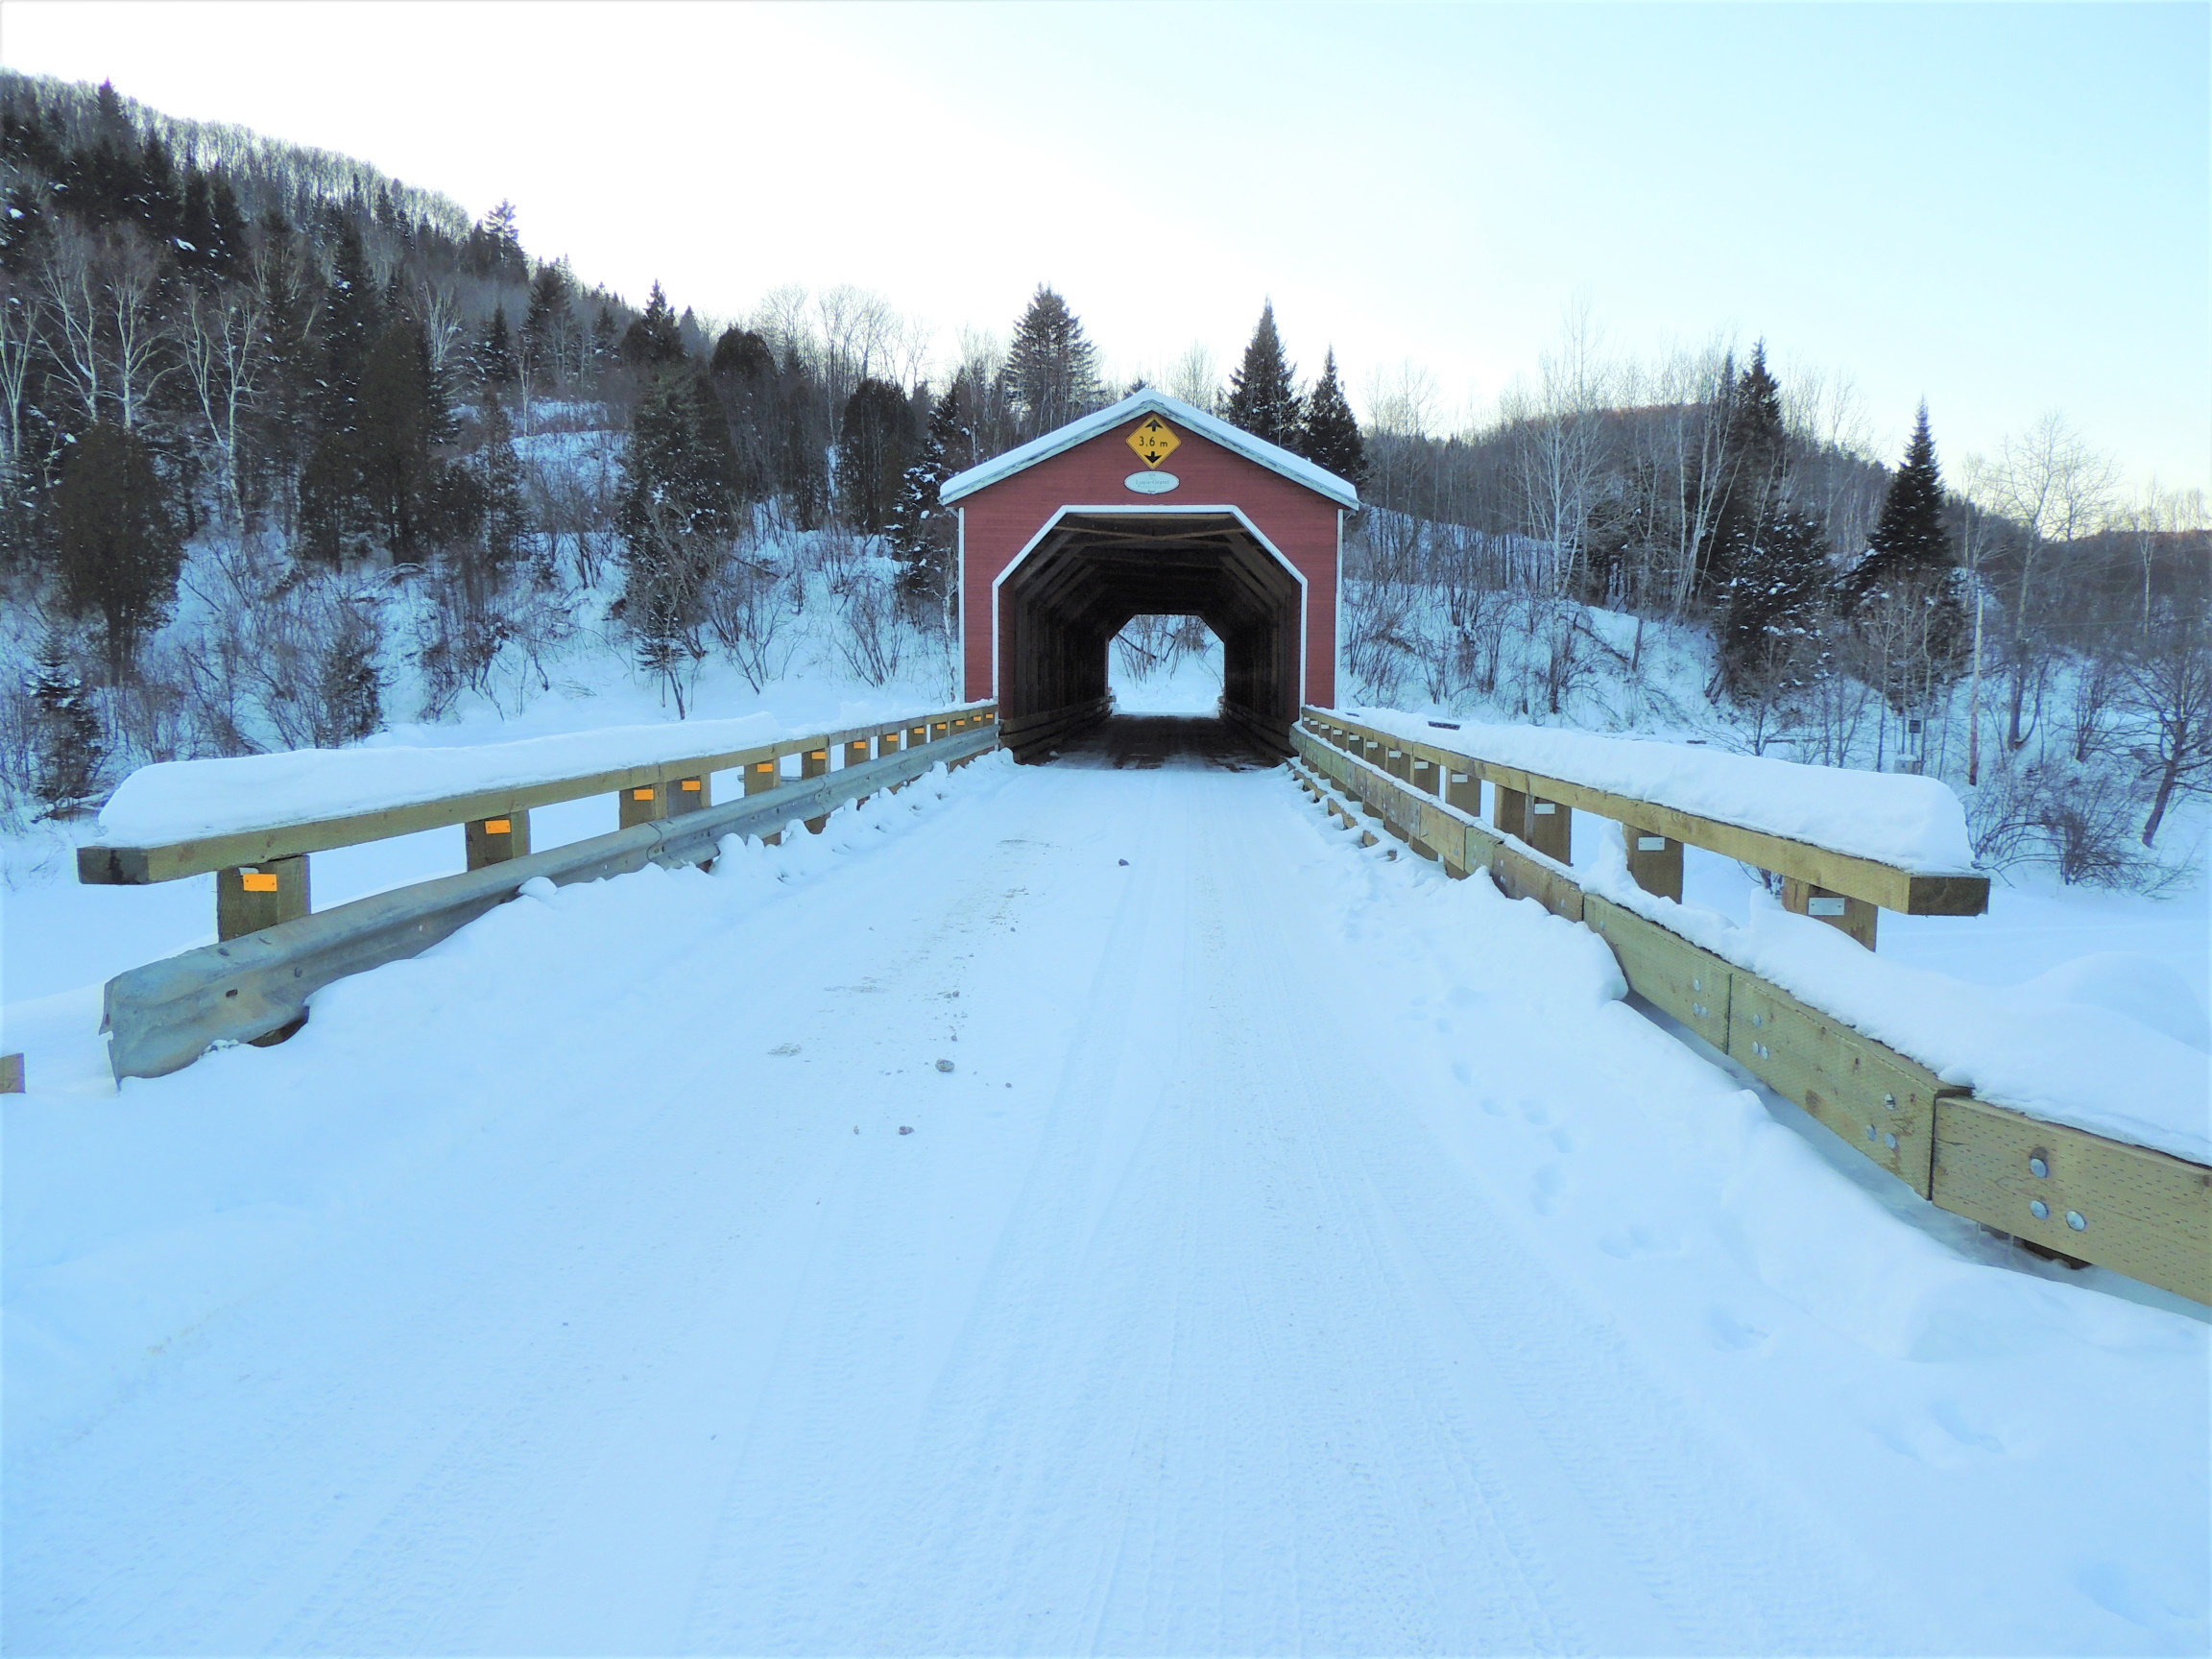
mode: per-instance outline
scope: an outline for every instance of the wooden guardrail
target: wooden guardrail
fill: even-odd
[[[1631,874],[1646,890],[1679,901],[1682,895],[1682,848],[1693,845],[1775,873],[1784,878],[1784,907],[1828,922],[1873,950],[1880,908],[1914,915],[1979,915],[1987,909],[1989,878],[1968,873],[1928,874],[1506,764],[1447,747],[1440,741],[1410,738],[1348,720],[1334,710],[1307,707],[1304,723],[1330,740],[1479,818],[1482,781],[1495,788],[1497,827],[1563,863],[1571,862],[1572,810],[1583,810],[1622,822]]]
[[[859,764],[996,723],[997,703],[983,703],[737,749],[711,752],[430,799],[330,817],[294,819],[247,830],[151,843],[96,842],[78,849],[78,880],[89,884],[150,884],[210,872],[217,874],[217,935],[223,941],[304,916],[311,911],[310,854],[456,825],[465,827],[466,868],[471,871],[529,855],[531,808],[600,794],[615,795],[619,829],[677,817],[711,807],[713,774],[740,770],[747,797],[783,786],[782,760],[799,756],[801,781],[830,774],[833,756],[841,766]]]
[[[1300,773],[1302,784],[1349,827],[1370,817],[1459,878],[1483,870],[1508,897],[1527,897],[1605,937],[1631,990],[1677,1020],[1925,1199],[2056,1256],[2103,1266],[2212,1305],[2212,1167],[1986,1103],[1940,1081],[1930,1069],[1663,926],[1582,887],[1561,859],[1482,823],[1474,812],[1432,792],[1351,750],[1366,733],[1319,711],[1290,734],[1300,761],[1327,784]],[[1453,770],[1471,775],[1479,763],[1433,746],[1420,745],[1448,785]],[[1357,813],[1331,792],[1332,786],[1361,808]]]
[[[966,720],[957,731],[947,730],[923,746],[901,746],[880,758],[816,774],[725,805],[647,821],[544,853],[527,854],[297,917],[125,973],[106,985],[105,1011],[111,1067],[117,1078],[157,1076],[185,1067],[216,1041],[265,1042],[290,1034],[303,1022],[310,994],[342,977],[417,954],[542,878],[561,885],[634,872],[650,863],[671,866],[708,862],[731,834],[770,836],[796,820],[823,821],[839,804],[907,783],[941,763],[957,766],[998,746],[995,723]]]
[[[1022,758],[1105,719],[1111,712],[1114,698],[1110,695],[1017,716],[1011,716],[1002,721],[1002,743]]]

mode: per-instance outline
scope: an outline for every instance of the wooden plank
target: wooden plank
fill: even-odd
[[[1509,846],[1501,844],[1492,854],[1489,870],[1501,890],[1509,898],[1533,898],[1554,914],[1578,923],[1584,919],[1585,898],[1582,888],[1569,877]]]
[[[2045,1121],[1959,1094],[1937,1102],[1932,1201],[1946,1209],[2057,1253],[2107,1267],[2200,1302],[2212,1304],[2212,1168]]]
[[[1925,875],[1804,842],[1682,811],[1662,805],[1499,764],[1426,741],[1401,738],[1347,722],[1345,729],[1358,740],[1392,743],[1413,756],[1489,781],[1503,789],[1639,825],[1647,830],[1900,913],[1923,915],[1979,915],[1987,909],[1988,877],[1967,873]],[[1500,827],[1519,834],[1519,826],[1508,822]]]
[[[1664,927],[1601,897],[1591,895],[1586,897],[1584,921],[1607,941],[1631,989],[1724,1053],[1727,1049],[1732,990],[1736,971],[1726,961]]]
[[[589,774],[531,785],[509,786],[335,817],[143,846],[92,844],[78,849],[78,879],[84,884],[147,884],[486,819],[514,816],[539,806],[599,794],[615,794],[639,787],[671,788],[686,778],[698,778],[835,744],[878,729],[867,727]]]
[[[1853,1147],[1926,1197],[1930,1195],[1936,1098],[1955,1090],[1941,1084],[1928,1069],[1753,974],[1739,971],[1733,980],[1727,1048],[1728,1056],[1811,1115]]]

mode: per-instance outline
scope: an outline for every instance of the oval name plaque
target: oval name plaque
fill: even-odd
[[[1180,479],[1172,473],[1159,470],[1133,473],[1124,479],[1125,488],[1134,493],[1144,494],[1163,494],[1173,491],[1179,487]]]

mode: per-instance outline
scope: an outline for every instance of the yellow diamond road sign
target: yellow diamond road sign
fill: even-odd
[[[1181,441],[1174,431],[1157,414],[1146,418],[1126,440],[1128,444],[1148,468],[1156,468],[1179,446]]]

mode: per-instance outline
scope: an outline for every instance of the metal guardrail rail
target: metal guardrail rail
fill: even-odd
[[[1930,1069],[1647,918],[1583,889],[1564,861],[1329,740],[1311,726],[1358,736],[1356,729],[1311,720],[1292,732],[1295,775],[1326,808],[1351,827],[1367,817],[1461,878],[1482,870],[1507,897],[1534,899],[1559,917],[1590,926],[1607,941],[1630,987],[1929,1201],[2054,1255],[2107,1268],[2212,1305],[2212,1167],[2003,1108],[1941,1082]],[[1466,774],[1469,758],[1423,745]],[[1358,813],[1334,797],[1332,787],[1360,805]]]

